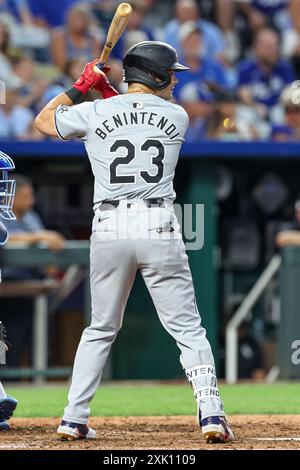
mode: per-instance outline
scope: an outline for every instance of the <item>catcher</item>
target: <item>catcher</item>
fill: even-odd
[[[0,170],[1,174],[0,181],[0,215],[3,219],[7,219],[9,220],[15,218],[12,211],[12,207],[15,189],[15,180],[9,180],[8,172],[14,169],[14,164],[10,157],[0,151]],[[7,421],[10,419],[18,403],[16,399],[6,394],[0,380],[0,430],[9,430],[10,427]],[[0,320],[0,365],[6,363],[6,353],[8,349],[8,344],[6,340],[6,335],[5,328]],[[8,237],[8,233],[4,224],[0,220],[0,246],[6,244]],[[1,270],[0,272],[0,282],[1,280]]]

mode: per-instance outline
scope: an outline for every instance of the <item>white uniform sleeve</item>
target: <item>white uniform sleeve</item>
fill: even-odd
[[[179,127],[182,133],[183,138],[185,134],[188,126],[189,124],[189,117],[185,110],[179,105],[175,105],[179,108],[180,112],[180,122]]]
[[[89,116],[90,112],[93,106],[93,102],[85,102],[80,104],[72,106],[61,105],[56,109],[54,117],[55,121],[56,128],[58,135],[61,139],[66,140],[71,139],[76,137],[83,138],[87,135]]]

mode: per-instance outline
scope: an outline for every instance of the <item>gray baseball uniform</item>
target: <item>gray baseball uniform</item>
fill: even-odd
[[[187,376],[192,385],[203,418],[224,415],[222,403],[219,397],[212,353],[196,305],[193,283],[184,246],[172,204],[174,197],[173,180],[180,149],[188,123],[188,116],[182,108],[151,94],[128,94],[72,106],[59,106],[55,115],[57,132],[63,140],[75,137],[82,138],[88,154],[95,179],[94,204],[94,216],[90,250],[91,266],[90,279],[91,283],[92,315],[91,325],[84,330],[76,355],[68,403],[63,420],[86,424],[90,410],[88,405],[99,385],[103,369],[111,347],[122,324],[124,309],[138,269],[141,272],[154,303],[161,322],[165,328],[175,340],[181,352],[181,361]],[[153,205],[146,202],[155,199]]]

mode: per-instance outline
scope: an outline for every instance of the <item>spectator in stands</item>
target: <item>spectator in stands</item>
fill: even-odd
[[[43,243],[51,250],[59,252],[64,248],[65,240],[62,235],[54,231],[46,230],[39,216],[33,209],[35,198],[31,181],[27,177],[20,175],[13,175],[16,182],[16,192],[13,207],[13,211],[17,220],[6,220],[5,223],[9,233],[9,243],[20,243],[23,245],[34,245],[39,243]],[[32,320],[33,302],[31,298],[21,297],[16,297],[12,298],[1,298],[0,305],[2,319],[10,330],[10,338],[14,345],[12,352],[9,358],[9,364],[15,366],[25,365],[29,366],[32,347]],[[37,268],[27,267],[4,267],[2,270],[2,277],[3,281],[22,281],[41,280],[45,278],[46,272],[49,278],[50,268],[43,270]],[[51,267],[51,274],[55,270]]]
[[[280,33],[281,41],[281,51],[284,57],[295,57],[297,65],[297,73],[299,69],[300,39],[300,25],[299,21],[300,15],[300,4],[299,0],[231,0],[237,4],[239,11],[243,12],[247,20],[250,30],[255,32],[264,27],[270,27],[274,28]]]
[[[298,246],[300,245],[300,198],[299,195],[295,202],[294,207],[294,220],[291,222],[289,230],[283,230],[278,233],[276,237],[276,242],[277,246],[281,248],[285,246],[291,245]]]
[[[173,0],[166,0],[162,2],[159,0],[138,0],[138,3],[142,5],[146,9],[143,22],[143,25],[151,30],[155,37],[161,38],[161,33],[164,26],[173,14],[174,4]]]
[[[85,59],[86,62],[93,60],[99,55],[99,50],[101,49],[100,38],[96,33],[97,29],[94,24],[93,19],[87,7],[84,4],[80,3],[72,7],[68,12],[66,24],[65,28],[55,28],[52,35],[52,44],[51,46],[53,63],[63,70],[69,60],[80,57]]]
[[[281,123],[273,126],[271,132],[271,139],[279,141],[300,141],[300,93],[299,82],[297,81],[291,85],[287,86],[283,91],[281,95],[280,102],[282,106],[283,117]]]
[[[139,42],[149,40],[153,40],[155,39],[151,30],[143,25],[144,16],[147,10],[145,5],[143,3],[136,0],[129,2],[133,8],[133,11],[124,34],[122,37],[124,41],[124,52],[130,48],[130,47]]]
[[[300,103],[293,102],[292,97],[294,90],[290,87],[284,90],[281,100],[284,108],[285,122],[290,129],[292,133],[293,140],[300,141]]]
[[[246,104],[251,106],[255,105],[264,118],[272,122],[276,122],[277,105],[282,91],[286,85],[292,82],[295,78],[294,72],[292,66],[287,62],[280,58],[279,47],[279,39],[278,35],[274,30],[267,28],[262,28],[256,35],[254,41],[254,57],[241,63],[239,67],[239,79],[238,77],[240,99]]]
[[[236,0],[240,10],[244,13],[248,20],[251,29],[255,31],[267,26],[275,28],[281,31],[287,29],[291,26],[291,20],[289,7],[292,0]]]
[[[239,102],[238,95],[232,91],[224,91],[220,90],[215,95],[215,103],[210,117],[207,122],[207,133],[206,137],[209,139],[239,141],[244,140],[253,140],[257,138],[255,128],[251,126],[243,116],[243,112],[239,108]]]
[[[290,5],[293,27],[290,28],[290,32],[289,34],[290,38],[289,47],[289,52],[293,62],[296,72],[298,78],[300,75],[300,2],[297,0],[290,0],[291,5]]]
[[[214,59],[224,59],[225,47],[225,40],[222,32],[218,26],[201,18],[201,14],[198,6],[196,0],[177,0],[175,4],[175,18],[171,20],[165,25],[164,32],[164,41],[172,45],[179,53],[181,52],[180,45],[179,30],[182,25],[187,22],[192,21],[196,22],[199,30],[201,31],[203,39],[203,54],[208,57]]]
[[[292,58],[297,69],[297,75],[299,75],[300,65],[300,25],[299,21],[300,15],[300,4],[299,0],[216,0],[216,15],[217,23],[223,31],[227,42],[226,54],[234,60],[237,58],[239,49],[243,56],[250,44],[251,38],[256,32],[262,28],[269,27],[276,29],[280,35],[280,49],[283,56]]]
[[[130,3],[133,9],[131,17],[125,30],[113,50],[111,56],[111,58],[122,61],[125,53],[130,47],[139,42],[149,40],[160,40],[161,38],[157,28],[147,26],[144,22],[145,16],[153,0],[132,0]],[[99,16],[100,24],[106,23],[106,18]],[[111,17],[114,13],[116,8],[113,8]],[[99,9],[102,9],[102,5],[99,5]],[[110,27],[108,23],[107,28]]]
[[[63,26],[65,21],[66,16],[68,9],[74,5],[79,0],[59,0],[59,9],[57,3],[53,0],[28,0],[28,5],[33,16],[36,24],[43,26],[50,29],[54,27]]]
[[[194,143],[203,141],[207,135],[207,124],[211,115],[213,112],[213,104],[215,97],[213,93],[205,83],[200,83],[195,86],[185,98],[185,106],[189,111],[189,115],[190,119],[188,128],[185,135],[185,141],[189,143]]]
[[[107,31],[110,25],[116,10],[116,0],[103,0],[100,2],[96,0],[90,0],[90,9],[98,24],[102,27],[104,31]],[[116,48],[118,48],[119,40],[116,45]],[[114,47],[112,54],[114,53],[115,49]],[[122,35],[120,39],[122,42]]]
[[[36,72],[36,65],[32,58],[28,56],[22,56],[13,60],[13,70],[16,75],[21,81],[21,85],[19,91],[19,95],[18,104],[31,109],[34,111],[37,111],[36,107],[49,83],[46,80],[39,78]]]
[[[9,81],[10,85],[16,87],[21,85],[21,81],[19,77],[13,72],[9,54],[10,42],[10,35],[8,26],[0,21],[0,79],[6,83]]]
[[[34,128],[33,123],[35,116],[33,112],[30,109],[18,104],[19,100],[19,88],[13,88],[8,86],[6,89],[6,103],[0,109],[0,139],[30,140],[39,137]]]
[[[13,207],[13,212],[16,216],[16,220],[10,220],[5,222],[9,233],[9,243],[14,243],[19,242],[24,244],[33,245],[40,243],[45,244],[51,251],[60,251],[64,249],[65,239],[61,234],[55,231],[50,230],[46,230],[39,216],[33,209],[35,202],[35,197],[33,187],[30,179],[22,175],[15,174],[14,178],[16,182],[16,190]],[[18,267],[18,279],[20,276],[20,271]]]
[[[283,142],[293,141],[294,139],[292,128],[287,125],[280,124],[272,126],[271,134],[270,138],[272,141]]]
[[[218,25],[221,29],[225,37],[226,43],[226,49],[225,54],[229,62],[233,63],[239,59],[241,51],[240,43],[240,39],[236,31],[235,23],[236,13],[236,0],[216,0],[216,20]]]
[[[85,59],[78,57],[80,58],[74,58],[68,61],[65,66],[63,73],[57,76],[47,87],[44,91],[38,105],[39,111],[48,102],[53,98],[59,94],[70,88],[74,82],[81,73],[86,63]]]
[[[48,32],[45,28],[35,25],[34,20],[28,7],[27,0],[13,0],[8,1],[0,0],[0,8],[2,21],[4,21],[8,26],[11,37],[11,43],[14,48],[19,48],[22,50],[27,50],[35,54],[39,58],[46,60],[50,37]]]
[[[181,73],[179,82],[174,90],[174,96],[186,109],[191,119],[203,118],[203,108],[201,99],[198,99],[199,95],[198,91],[201,84],[217,85],[226,88],[228,84],[224,69],[221,64],[210,58],[204,56],[204,50],[203,35],[196,22],[190,21],[181,26],[179,33],[181,44],[181,48],[183,52],[183,61],[190,69]]]

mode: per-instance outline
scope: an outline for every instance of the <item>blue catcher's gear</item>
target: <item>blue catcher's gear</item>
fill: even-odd
[[[15,192],[15,181],[10,179],[9,178],[9,171],[13,170],[15,167],[14,163],[10,157],[4,153],[0,151],[0,216],[5,219],[10,220],[15,219],[12,209]]]
[[[2,222],[0,220],[0,245],[4,245],[6,242],[8,238],[8,232],[6,228]]]
[[[0,429],[7,430],[9,429],[9,426],[7,422],[12,416],[17,406],[18,402],[14,397],[7,395],[6,397],[0,400]]]
[[[16,408],[18,402],[13,396],[7,395],[0,399],[0,430],[9,430],[10,427],[7,421],[12,417],[13,413]],[[4,346],[4,351],[6,351],[9,344],[6,339],[6,331],[1,321],[0,322],[0,347],[3,351],[2,347]],[[0,363],[3,363],[2,358],[4,357],[0,357]],[[4,358],[4,364],[5,362],[5,356]]]

